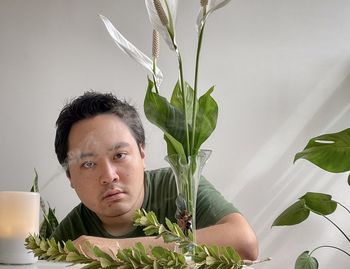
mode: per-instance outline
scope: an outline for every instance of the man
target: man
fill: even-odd
[[[154,211],[161,223],[166,217],[175,223],[176,204],[176,184],[170,168],[159,169],[152,171],[144,171],[145,165],[145,138],[143,126],[135,108],[112,95],[93,92],[87,92],[66,105],[61,112],[56,123],[57,128],[56,132],[55,149],[59,161],[64,168],[72,186],[82,202],[68,214],[53,233],[53,237],[57,240],[73,240],[78,245],[88,240],[92,243],[101,247],[114,249],[134,246],[138,241],[147,246],[152,245],[172,246],[164,243],[162,239],[144,235],[141,228],[133,226],[133,218],[136,210],[142,208],[148,211]],[[257,241],[254,233],[245,219],[232,204],[227,202],[206,179],[202,178],[199,186],[197,202],[197,242],[212,245],[222,245],[234,247],[244,259],[254,260],[257,256]]]

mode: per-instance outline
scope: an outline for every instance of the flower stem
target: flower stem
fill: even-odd
[[[320,246],[316,248],[310,252],[309,256],[318,249],[323,248],[332,248],[342,252],[347,255],[350,256],[350,253],[349,253],[342,249],[341,248],[329,245],[322,245],[324,246]]]
[[[325,218],[335,226],[346,238],[350,243],[350,239],[339,226],[326,216],[324,215],[322,216]]]
[[[179,70],[179,77],[180,87],[182,95],[183,106],[185,121],[185,126],[186,139],[185,152],[187,159],[186,161],[188,162],[188,158],[190,155],[191,151],[190,144],[189,133],[187,117],[187,106],[185,92],[185,87],[183,73],[182,60],[181,55],[178,49],[174,43],[176,53],[178,58]]]
[[[197,103],[198,82],[199,64],[200,54],[202,43],[204,28],[205,24],[204,23],[200,30],[198,35],[198,39],[196,57],[195,71],[194,88],[193,106],[192,121],[192,129],[193,129],[191,141],[192,146],[191,155],[193,155],[196,153],[192,151],[194,151],[195,139],[196,121],[197,111],[198,101]],[[204,17],[205,15],[205,9],[204,11]]]

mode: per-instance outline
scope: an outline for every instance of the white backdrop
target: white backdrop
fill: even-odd
[[[346,174],[336,176],[319,170],[305,161],[292,162],[295,154],[305,146],[309,138],[323,133],[340,131],[350,126],[350,18],[350,2],[346,0],[233,0],[229,5],[213,14],[207,22],[200,69],[200,86],[202,93],[212,85],[216,85],[214,96],[219,105],[220,113],[217,129],[204,146],[214,151],[204,172],[220,191],[240,209],[254,227],[260,243],[260,257],[272,256],[273,261],[255,267],[269,269],[292,268],[296,258],[303,250],[311,250],[319,245],[330,244],[349,249],[349,245],[336,229],[318,216],[311,216],[308,221],[298,226],[282,228],[270,226],[278,214],[307,191],[327,192],[350,207],[349,187],[346,182]],[[147,54],[151,51],[151,29],[143,1],[137,0],[0,0],[0,125],[1,190],[30,190],[35,167],[39,174],[41,193],[56,210],[60,220],[78,201],[56,159],[53,146],[56,120],[58,113],[67,100],[90,89],[112,92],[136,105],[144,118],[142,105],[146,86],[146,71],[122,53],[112,41],[97,14],[106,15],[130,41]],[[196,39],[195,18],[199,9],[199,1],[180,1],[177,22],[177,40],[183,55],[186,79],[192,83]],[[147,139],[147,168],[153,168],[166,165],[163,159],[165,149],[161,132],[145,120]],[[161,91],[168,97],[176,81],[177,71],[176,58],[162,42],[159,65],[165,76]],[[333,250],[321,250],[315,253],[323,268],[349,268],[349,257]],[[339,212],[332,217],[346,230],[349,226],[349,217]]]

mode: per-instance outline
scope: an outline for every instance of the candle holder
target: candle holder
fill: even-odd
[[[35,263],[37,259],[32,252],[28,252],[24,245],[26,237],[30,234],[39,234],[39,225],[40,203],[40,194],[35,192],[0,191],[0,264],[28,264]]]

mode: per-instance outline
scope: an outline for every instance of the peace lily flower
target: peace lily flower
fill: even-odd
[[[201,0],[201,14],[199,18],[201,25],[199,29],[195,65],[194,88],[184,78],[183,65],[180,50],[175,41],[175,22],[177,6],[177,0],[145,0],[146,6],[153,29],[153,43],[152,50],[153,62],[130,43],[117,31],[107,18],[100,16],[111,36],[123,52],[127,54],[146,67],[153,75],[153,80],[149,79],[144,100],[144,112],[148,120],[162,130],[167,147],[167,152],[172,168],[181,170],[173,173],[181,176],[177,179],[180,193],[176,202],[179,210],[179,216],[191,216],[191,220],[186,220],[186,224],[183,228],[184,234],[188,235],[191,240],[195,240],[195,235],[190,227],[195,221],[196,184],[198,183],[198,173],[200,174],[201,161],[205,162],[207,157],[203,158],[206,152],[201,150],[201,146],[209,137],[216,127],[218,112],[218,106],[212,95],[214,87],[207,89],[204,94],[198,97],[197,85],[200,53],[205,22],[209,15],[215,10],[227,4],[230,0],[213,1]],[[170,48],[177,56],[179,76],[169,100],[160,95],[158,88],[159,84],[157,80],[159,72],[156,63],[159,52],[159,35],[161,35]],[[176,166],[172,161],[176,159]]]
[[[138,49],[123,36],[114,26],[109,19],[102,15],[99,15],[106,27],[110,35],[118,46],[122,51],[144,67],[152,74],[157,86],[161,84],[163,77],[161,70],[157,67],[153,65],[153,61],[151,59]]]
[[[149,120],[163,131],[167,146],[168,154],[180,154],[184,160],[188,160],[189,156],[196,156],[202,143],[208,138],[215,128],[217,120],[218,110],[217,104],[210,94],[214,91],[214,87],[209,88],[200,98],[197,98],[197,89],[199,58],[205,21],[213,11],[227,4],[230,0],[201,0],[201,15],[198,17],[202,25],[198,38],[195,71],[194,87],[192,88],[189,83],[184,80],[183,69],[181,54],[175,40],[175,23],[178,0],[145,0],[146,7],[148,12],[150,21],[154,29],[154,36],[157,37],[157,32],[161,35],[171,50],[174,50],[177,56],[179,71],[179,78],[174,88],[171,100],[168,100],[160,95],[158,89],[161,79],[161,73],[156,64],[156,60],[158,53],[158,44],[151,60],[123,37],[107,18],[100,16],[108,31],[114,40],[121,49],[125,53],[147,68],[153,74],[153,81],[149,80],[148,86],[144,103],[144,108],[146,116]]]
[[[171,50],[175,50],[177,46],[176,47],[175,34],[175,23],[176,17],[178,0],[145,0],[145,2],[149,17],[151,23],[154,29],[159,32],[162,37],[168,45]]]
[[[210,14],[214,12],[216,10],[222,7],[223,7],[231,1],[232,0],[201,0],[201,8],[198,15],[197,20],[197,31],[200,32]]]

